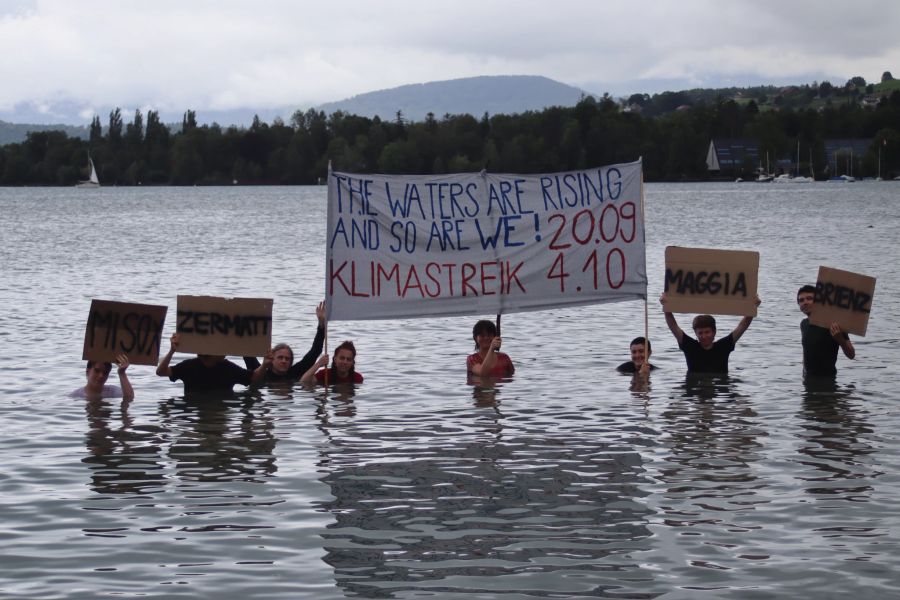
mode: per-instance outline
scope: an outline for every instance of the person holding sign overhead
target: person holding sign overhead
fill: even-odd
[[[744,316],[734,330],[728,335],[716,340],[716,319],[710,315],[699,315],[694,318],[692,326],[697,339],[692,338],[684,333],[677,323],[673,314],[667,308],[667,296],[664,292],[660,297],[660,303],[662,304],[666,322],[685,356],[689,373],[707,373],[724,374],[728,372],[728,359],[736,344],[752,322],[753,316]],[[757,295],[754,301],[757,307],[761,301]]]
[[[855,349],[848,336],[837,322],[833,322],[829,328],[812,325],[809,318],[815,302],[816,287],[811,285],[804,285],[797,292],[797,302],[800,309],[806,317],[801,323],[804,374],[809,376],[824,377],[836,377],[836,363],[839,349],[851,360],[855,358]]]
[[[126,372],[129,365],[129,360],[125,354],[118,354],[117,359],[117,372],[119,379],[120,387],[112,385],[105,385],[112,368],[112,363],[91,360],[87,361],[86,375],[87,381],[85,386],[77,389],[71,393],[71,397],[94,399],[99,398],[122,398],[124,402],[128,402],[134,398],[134,391]]]
[[[296,382],[314,363],[322,351],[325,333],[325,311],[324,302],[320,302],[316,308],[315,312],[318,322],[317,330],[310,350],[297,362],[293,364],[293,351],[288,344],[281,343],[274,346],[266,356],[263,362],[264,371],[263,382],[274,382],[285,381]],[[254,371],[260,367],[260,363],[256,357],[245,356],[244,361],[247,368]]]
[[[174,333],[171,338],[171,346],[166,355],[161,359],[156,371],[158,376],[167,377],[172,381],[182,380],[185,394],[201,392],[231,392],[235,383],[247,386],[254,382],[258,382],[263,380],[265,373],[264,365],[260,365],[256,370],[252,371],[243,368],[229,361],[222,355],[198,354],[196,358],[185,360],[172,367],[170,362],[180,343],[180,333]]]
[[[472,334],[477,351],[467,357],[467,373],[480,376],[506,377],[514,374],[515,368],[509,356],[499,351],[502,341],[498,334],[496,324],[489,320],[480,320],[474,325]]]
[[[300,380],[303,384],[323,383],[334,384],[347,383],[362,384],[363,376],[355,371],[355,362],[356,350],[352,341],[344,341],[335,349],[331,369],[324,368],[328,363],[328,355],[322,355],[315,364],[306,371]]]

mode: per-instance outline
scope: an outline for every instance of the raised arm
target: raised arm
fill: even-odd
[[[171,337],[170,348],[166,355],[161,359],[157,367],[156,372],[157,375],[163,377],[171,377],[171,370],[170,363],[175,351],[177,351],[180,341],[180,334],[174,333]]]
[[[295,377],[299,378],[313,365],[317,357],[322,353],[325,333],[325,313],[324,302],[320,302],[316,309],[316,313],[318,324],[317,330],[311,346],[308,352],[296,363],[290,369],[290,373]]]
[[[673,314],[667,308],[667,296],[664,292],[659,299],[661,305],[662,305],[666,323],[680,347],[684,334],[683,330],[679,326]]]
[[[748,328],[753,319],[753,316],[744,316],[736,327],[731,334],[735,345],[737,342]],[[761,302],[760,298],[757,295],[755,298],[755,304],[757,307],[760,306]]]
[[[119,354],[117,357],[117,372],[120,384],[123,394],[123,402],[130,402],[134,397],[134,390],[126,373],[126,371],[130,364],[126,354]]]
[[[324,353],[300,378],[300,382],[306,384],[312,384],[316,383],[315,375],[318,370],[328,364],[329,357]]]
[[[842,351],[847,358],[851,360],[855,358],[855,349],[847,334],[845,333],[837,322],[833,322],[830,328],[831,335],[840,346]]]

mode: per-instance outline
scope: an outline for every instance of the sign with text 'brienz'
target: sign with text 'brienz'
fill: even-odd
[[[844,332],[865,336],[875,288],[876,279],[868,276],[823,266],[820,266],[816,284],[815,300],[810,315],[810,324],[826,327],[837,321]]]
[[[146,365],[157,365],[162,332],[167,311],[167,306],[150,305],[94,299],[91,304],[85,335],[82,359],[106,362],[115,362],[118,354],[125,354],[131,364]]]
[[[249,356],[263,356],[271,346],[272,299],[248,298],[231,298],[178,295],[177,300],[177,315],[176,330],[180,335],[179,352],[216,355]]]
[[[498,314],[646,298],[645,236],[641,205],[641,162],[637,162],[572,172],[530,175],[475,173],[440,176],[329,174],[326,267],[326,307],[330,320],[380,319],[433,316]]]
[[[748,316],[757,316],[756,303],[759,261],[759,253],[754,251],[719,250],[670,246],[665,249],[666,274],[664,288],[667,298],[666,309],[672,312]]]

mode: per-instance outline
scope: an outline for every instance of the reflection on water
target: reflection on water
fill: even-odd
[[[211,398],[198,401],[190,399],[176,399],[160,404],[160,419],[162,426],[170,432],[169,457],[172,461],[179,481],[219,482],[232,480],[260,483],[276,472],[274,424],[267,405],[248,395],[241,394],[226,400]]]
[[[805,492],[814,495],[823,495],[824,499],[832,499],[836,497],[850,501],[863,502],[867,501],[873,489],[870,482],[881,473],[873,470],[868,457],[874,450],[866,440],[873,432],[863,408],[853,404],[854,387],[841,387],[832,379],[810,379],[805,382],[802,408],[798,416],[803,420],[803,436],[798,450],[802,457],[800,463],[810,468],[800,475],[799,479],[806,483]]]
[[[641,502],[644,471],[640,454],[596,435],[575,437],[552,435],[530,427],[509,426],[499,406],[503,388],[495,383],[492,387],[473,386],[474,406],[459,412],[446,410],[437,418],[385,417],[377,424],[357,425],[345,399],[321,399],[317,415],[328,442],[320,448],[319,469],[334,498],[319,505],[334,517],[324,536],[327,563],[333,567],[336,581],[350,595],[375,596],[413,590],[550,594],[615,592],[624,582],[652,581],[652,574],[627,557],[646,546],[648,508]],[[649,593],[631,597],[654,597]]]
[[[727,375],[713,376],[687,375],[684,382],[661,415],[667,451],[666,466],[660,470],[660,477],[667,485],[666,498],[673,502],[667,509],[666,524],[678,527],[691,527],[699,522],[724,524],[742,529],[734,523],[731,513],[749,511],[766,501],[757,497],[758,480],[752,465],[761,458],[759,454],[766,433],[756,420],[758,416],[749,399],[740,393],[740,380]]]
[[[91,489],[100,494],[111,494],[142,495],[155,493],[166,483],[161,456],[162,439],[157,428],[136,427],[129,413],[129,403],[118,400],[90,399],[85,402],[88,429],[84,439],[88,452],[81,461],[90,468]]]
[[[861,183],[852,188],[815,184],[794,190],[742,185],[647,185],[647,257],[651,299],[660,293],[665,245],[760,249],[760,314],[736,351],[730,378],[684,378],[684,361],[657,311],[648,318],[657,369],[645,380],[614,373],[645,314],[639,302],[517,314],[504,319],[504,343],[516,352],[517,374],[511,381],[464,380],[463,360],[471,351],[470,318],[331,323],[333,339],[358,339],[367,382],[353,389],[269,385],[216,400],[176,397],[181,388],[138,365],[129,370],[137,395],[133,402],[72,400],[66,394],[83,380],[83,322],[92,297],[170,305],[180,293],[274,298],[273,326],[279,340],[306,341],[316,322],[310,310],[323,296],[325,202],[322,188],[106,188],[86,194],[69,190],[0,189],[0,212],[11,225],[0,229],[4,284],[0,289],[0,333],[17,357],[1,363],[0,520],[4,549],[0,596],[28,600],[116,597],[266,599],[371,597],[582,598],[887,598],[897,594],[900,448],[897,377],[900,298],[898,266],[871,249],[898,245],[896,186]],[[794,290],[834,257],[842,268],[878,276],[879,296],[855,361],[842,361],[836,383],[804,386]],[[254,231],[279,242],[280,261]],[[797,230],[816,231],[797,253]],[[97,274],[97,256],[115,257]],[[60,359],[47,360],[47,348],[59,349]],[[161,231],[179,247],[159,243]]]

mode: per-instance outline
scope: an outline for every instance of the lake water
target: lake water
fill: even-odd
[[[365,383],[352,394],[270,387],[201,407],[183,402],[180,385],[155,376],[151,366],[129,369],[137,398],[125,411],[115,402],[87,403],[66,396],[85,382],[81,348],[90,299],[102,298],[168,305],[172,315],[177,293],[274,298],[274,337],[305,353],[315,331],[314,304],[323,297],[325,187],[0,189],[0,338],[3,347],[0,458],[0,597],[17,599],[94,598],[628,598],[897,598],[900,549],[900,393],[900,260],[900,184],[865,182],[853,184],[663,184],[646,186],[650,323],[656,370],[647,387],[613,371],[643,327],[642,302],[509,315],[503,318],[504,347],[518,364],[514,380],[490,389],[466,385],[464,367],[474,318],[331,323],[329,339],[355,339]],[[730,378],[698,383],[686,380],[684,362],[655,302],[663,280],[663,248],[671,245],[759,250],[761,311],[731,357]],[[836,386],[820,389],[803,386],[796,289],[814,279],[820,264],[873,275],[879,279],[867,338],[856,338],[857,360],[839,359]],[[738,318],[721,317],[720,334],[731,330]]]

